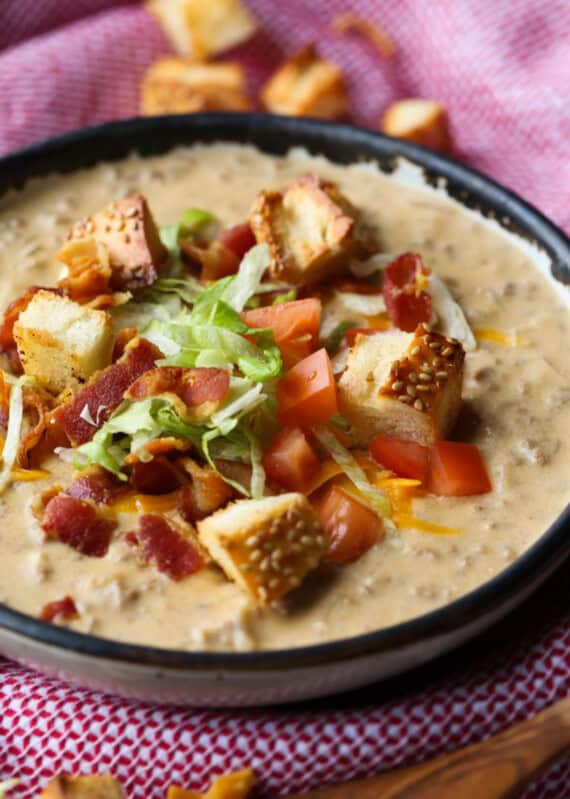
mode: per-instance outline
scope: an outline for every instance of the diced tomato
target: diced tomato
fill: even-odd
[[[324,559],[332,563],[341,564],[351,563],[358,559],[383,537],[384,529],[382,519],[369,508],[354,498],[341,488],[333,485],[328,491],[317,509],[317,514],[330,540],[330,544]]]
[[[222,231],[218,239],[226,248],[230,250],[241,260],[248,250],[252,248],[256,243],[255,237],[248,223],[243,223],[228,228]]]
[[[431,448],[430,459],[430,469],[428,483],[428,490],[435,494],[443,496],[467,496],[487,493],[492,491],[492,485],[484,462],[480,452],[476,446],[464,443],[445,441],[439,441]]]
[[[345,332],[344,336],[348,346],[351,347],[355,344],[356,338],[359,335],[363,335],[368,336],[382,333],[384,331],[372,328],[351,328]]]
[[[302,491],[315,476],[320,467],[320,462],[318,457],[308,441],[303,431],[297,427],[286,427],[277,434],[268,445],[263,456],[262,462],[268,478],[280,485],[294,491]]]
[[[284,425],[309,427],[326,422],[339,411],[336,386],[329,357],[326,350],[322,348],[301,361],[289,370],[276,384],[276,395],[279,421]]]
[[[400,329],[412,333],[421,322],[429,322],[432,312],[432,305],[431,296],[423,289],[425,285],[425,279],[429,272],[424,265],[419,254],[409,252],[398,257],[386,269],[383,282],[383,293],[388,313],[394,325]]]
[[[268,328],[273,330],[275,340],[281,351],[286,368],[292,366],[312,353],[317,345],[321,318],[322,304],[320,300],[315,298],[308,298],[249,310],[243,312],[242,319],[249,326],[253,328]]]
[[[423,484],[427,483],[430,454],[429,448],[412,441],[378,436],[372,440],[369,450],[371,457],[379,464],[392,471],[398,476],[420,480]]]

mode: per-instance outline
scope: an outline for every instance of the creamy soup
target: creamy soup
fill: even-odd
[[[0,262],[4,277],[0,292],[2,307],[31,285],[55,283],[62,269],[53,256],[71,223],[130,193],[143,193],[159,225],[174,224],[186,206],[209,209],[227,225],[243,222],[259,190],[286,185],[307,170],[334,181],[376,229],[385,252],[419,251],[426,262],[448,285],[479,339],[477,349],[467,353],[463,408],[458,427],[461,439],[477,444],[486,461],[494,491],[480,496],[455,498],[426,496],[414,500],[413,516],[449,530],[435,533],[416,529],[393,530],[354,564],[314,574],[277,606],[260,609],[218,569],[206,569],[177,583],[150,566],[143,569],[121,534],[135,527],[135,514],[121,513],[119,529],[105,558],[87,557],[56,541],[47,541],[30,508],[33,500],[53,482],[69,483],[72,467],[53,455],[45,465],[51,475],[37,482],[14,482],[1,498],[0,553],[0,602],[36,617],[45,603],[72,595],[81,615],[68,626],[106,638],[186,650],[250,650],[300,646],[364,633],[416,617],[456,599],[506,568],[542,535],[570,499],[570,371],[567,352],[570,324],[565,293],[537,268],[543,256],[438,192],[419,186],[405,185],[367,165],[341,167],[296,151],[278,159],[245,146],[217,145],[174,150],[171,154],[144,159],[137,156],[70,175],[38,179],[0,202]]]

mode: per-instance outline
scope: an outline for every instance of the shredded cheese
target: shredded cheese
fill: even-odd
[[[167,494],[154,496],[131,492],[121,495],[111,503],[114,510],[119,513],[158,513],[167,512],[176,508],[177,492],[172,492]]]
[[[502,346],[511,347],[516,347],[524,345],[524,339],[520,334],[507,332],[492,328],[479,328],[474,331],[476,337],[478,341],[488,341]]]

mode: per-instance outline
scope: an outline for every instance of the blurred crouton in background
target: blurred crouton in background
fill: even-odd
[[[246,111],[251,109],[251,102],[248,96],[245,75],[242,67],[235,63],[196,63],[183,59],[168,56],[155,62],[148,69],[143,80],[141,94],[141,112],[146,115],[154,115],[172,113],[185,113],[226,110],[233,111]]]
[[[288,60],[271,76],[262,89],[261,96],[264,106],[271,112],[288,115],[310,116],[328,119],[337,119],[346,115],[348,111],[347,91],[342,73],[336,66],[319,56],[314,45],[309,45]]]
[[[445,107],[437,101],[417,98],[410,98],[397,101],[389,105],[383,113],[381,121],[381,131],[388,135],[408,140],[432,149],[444,152],[450,152],[452,148],[452,142],[449,130],[447,113]]]
[[[201,60],[218,54],[245,41],[257,30],[257,24],[247,8],[238,0],[149,0],[146,7],[159,21],[177,53],[183,56]]]

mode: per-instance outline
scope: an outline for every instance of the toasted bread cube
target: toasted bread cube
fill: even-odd
[[[110,775],[71,776],[59,775],[51,780],[44,788],[41,793],[39,799],[124,799],[124,794],[120,784],[117,779]]]
[[[93,373],[108,366],[111,361],[113,342],[113,325],[111,317],[103,311],[95,310],[49,291],[38,291],[20,315],[14,327],[14,336],[24,372],[33,377],[43,386],[56,394],[66,389],[75,389],[81,383],[86,382]]]
[[[241,43],[251,37],[257,29],[257,24],[248,10],[240,0],[149,0],[146,7],[158,20],[179,55],[199,59],[204,59],[218,54]]]
[[[434,100],[419,99],[406,99],[394,102],[384,111],[381,122],[381,129],[385,134],[399,138],[405,139],[437,151],[448,152],[453,148],[449,130],[447,114],[443,105]]]
[[[314,46],[310,44],[288,60],[270,77],[261,90],[261,96],[264,106],[271,112],[287,115],[308,116],[330,119],[337,119],[346,115],[348,110],[348,102],[345,82],[342,73],[336,66],[319,56]]]
[[[414,333],[392,330],[372,336],[358,336],[349,353],[346,368],[338,384],[341,411],[351,426],[356,443],[366,446],[374,436],[380,435],[412,441],[428,446],[448,433],[455,422],[460,409],[464,359],[465,353],[460,342],[435,332],[425,325],[420,325]]]
[[[323,529],[306,497],[299,493],[290,493],[257,500],[240,500],[215,513],[198,523],[198,532],[201,543],[205,546],[213,560],[219,564],[228,578],[235,581],[260,605],[266,605],[281,598],[299,585],[306,575],[317,567],[326,549],[327,543]]]
[[[362,257],[371,251],[371,244],[361,230],[357,211],[338,190],[335,184],[321,179],[312,173],[301,177],[283,192],[273,191],[261,191],[248,217],[257,242],[268,244],[271,258],[271,273],[274,278],[296,284],[310,284],[348,270],[350,259]]]
[[[152,284],[158,277],[168,258],[168,253],[160,239],[159,232],[144,197],[140,195],[134,195],[114,203],[75,224],[67,235],[66,240],[92,238],[105,245],[108,252],[109,262],[112,271],[110,286],[112,290],[121,291],[140,288]]]
[[[217,63],[207,64],[195,63],[179,58],[163,58],[153,63],[146,72],[142,85],[141,110],[146,115],[226,110],[233,111],[246,111],[251,109],[251,103],[248,96],[244,71],[240,65],[235,63]]]

